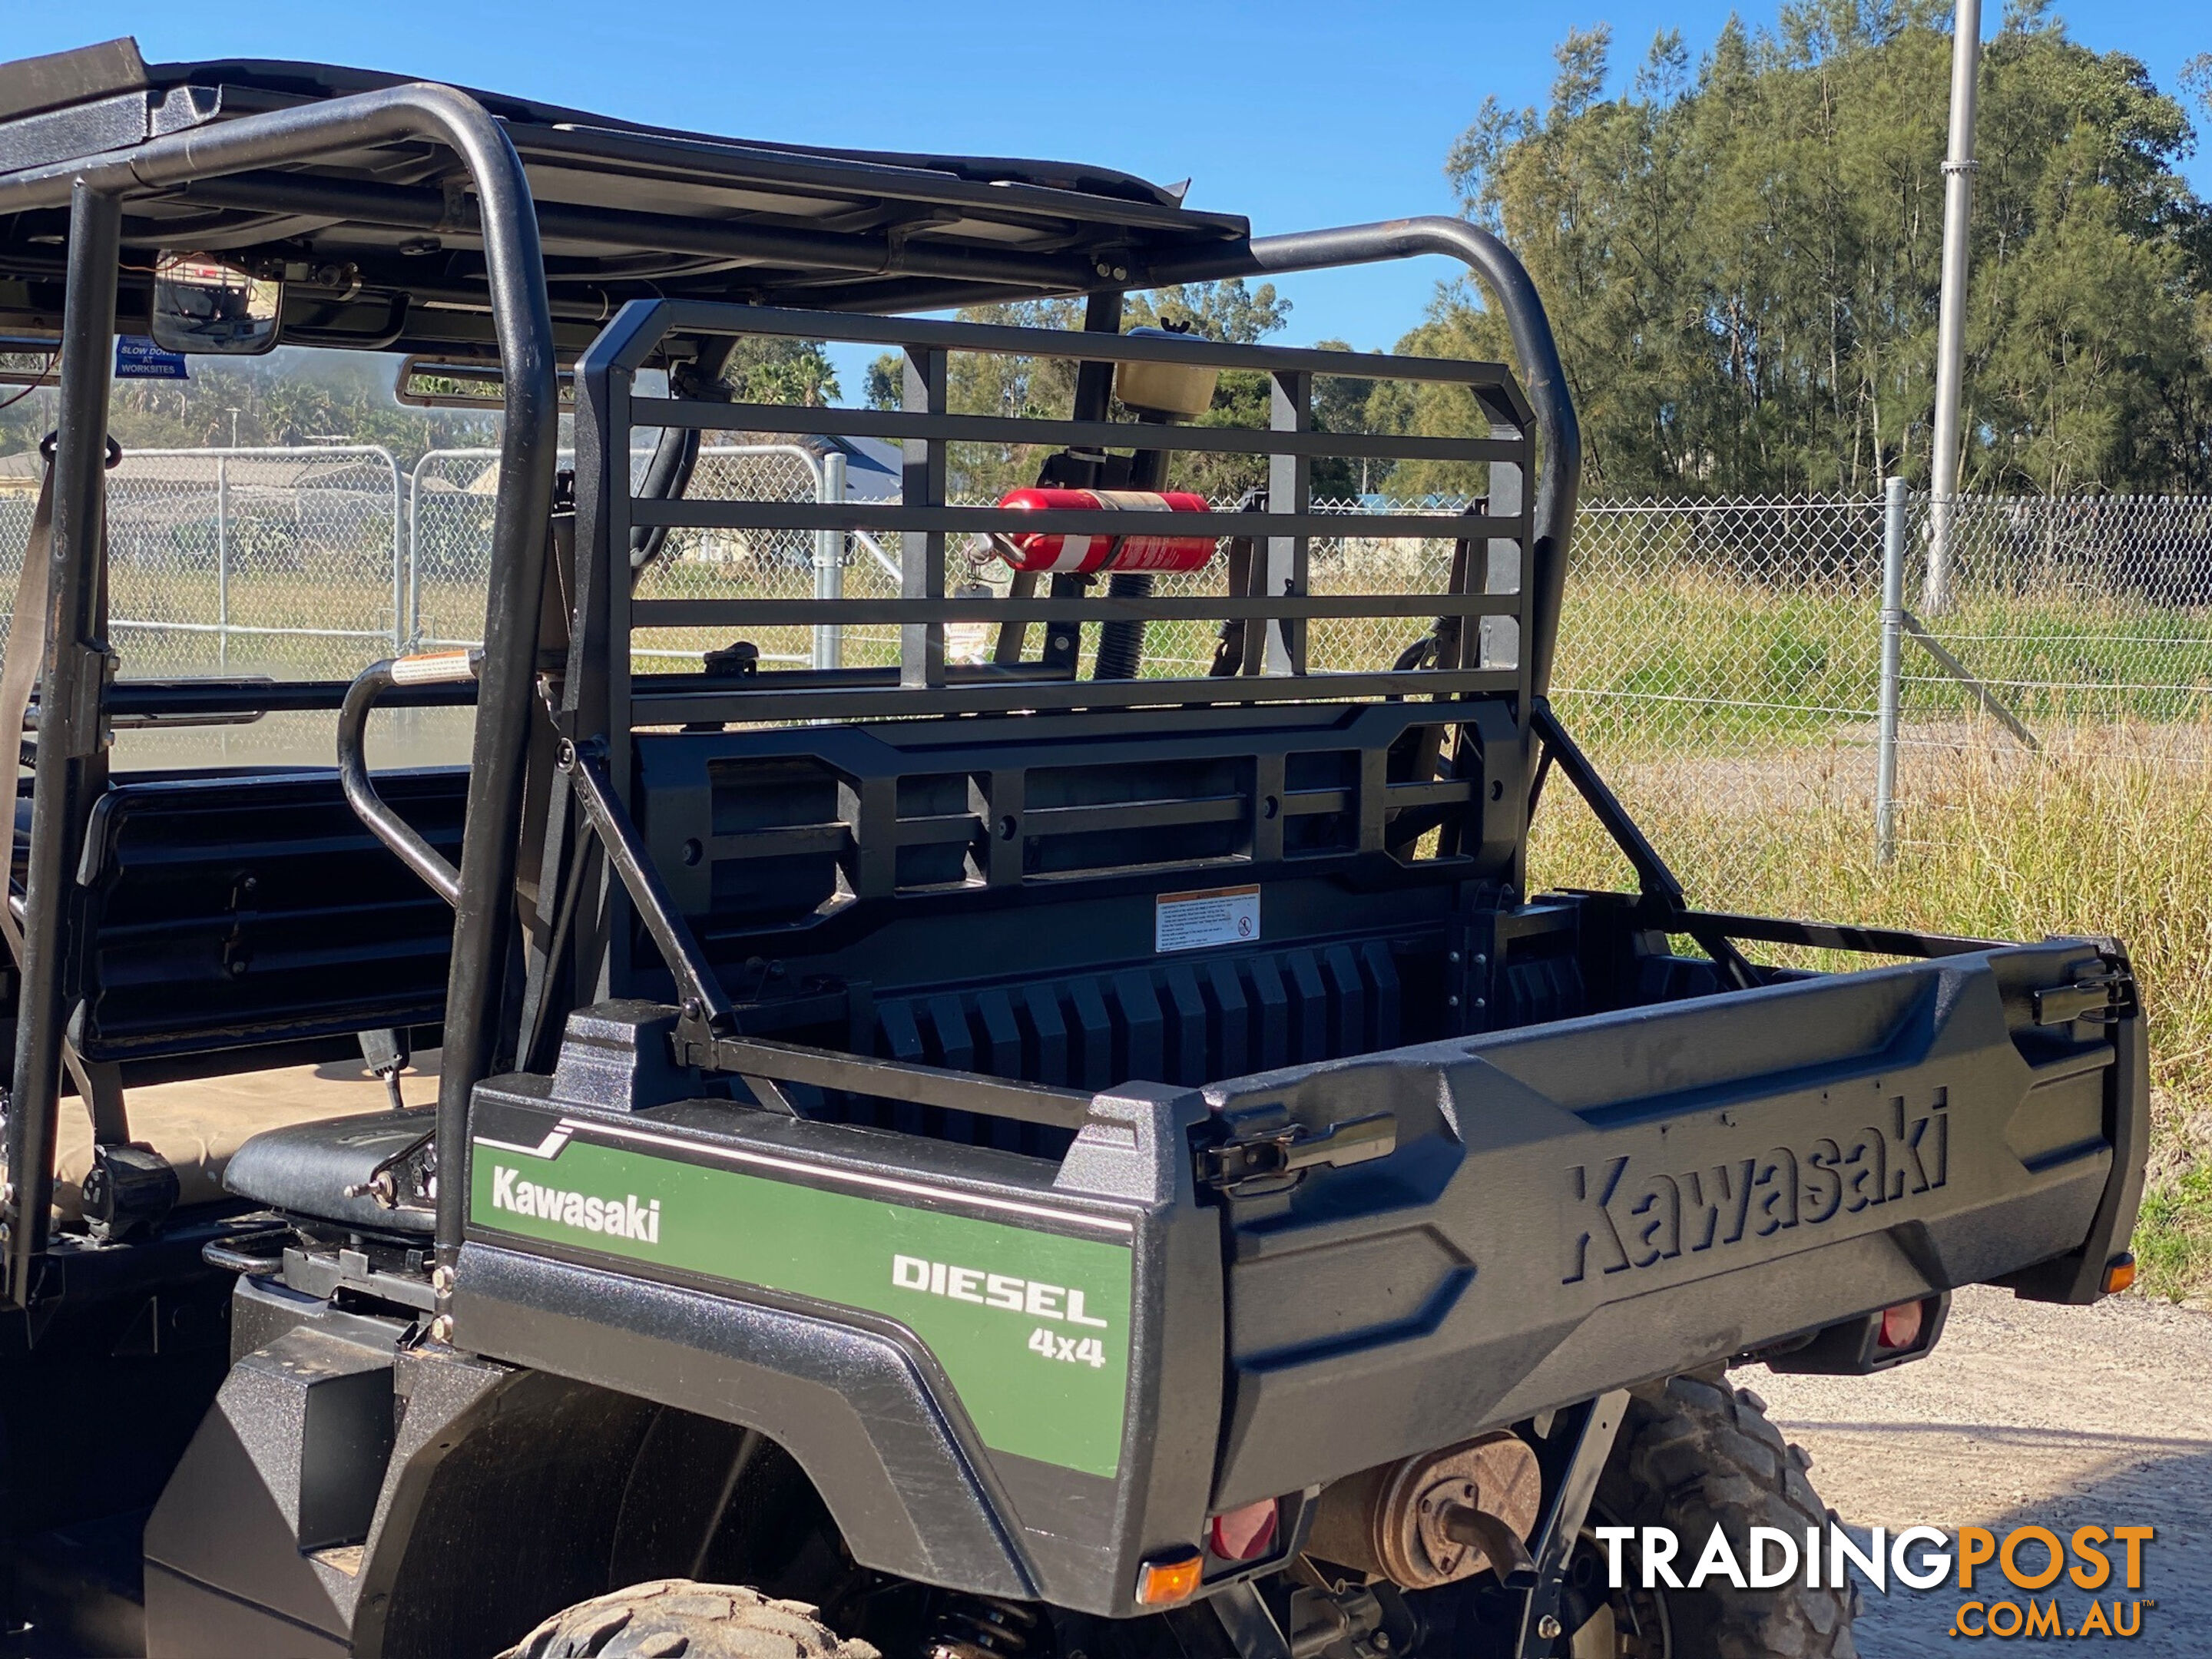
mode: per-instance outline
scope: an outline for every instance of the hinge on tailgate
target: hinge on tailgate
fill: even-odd
[[[2137,1011],[2136,983],[2131,975],[2124,969],[2106,962],[2096,968],[2079,974],[2071,983],[2035,989],[2031,994],[2033,1018],[2038,1026],[2062,1025],[2084,1020],[2102,1024],[2113,1023],[2133,1015]]]
[[[1345,1121],[1316,1131],[1289,1120],[1282,1106],[1273,1105],[1230,1117],[1231,1138],[1200,1149],[1197,1158],[1200,1183],[1229,1193],[1249,1192],[1266,1184],[1293,1185],[1309,1170],[1323,1167],[1346,1167],[1384,1157],[1396,1150],[1396,1122],[1393,1114],[1385,1112]]]

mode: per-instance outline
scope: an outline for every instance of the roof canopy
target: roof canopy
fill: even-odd
[[[1188,211],[1176,193],[1114,170],[1045,161],[812,149],[720,138],[637,125],[495,94],[471,93],[501,125],[525,164],[536,204],[562,355],[573,355],[624,300],[650,295],[852,310],[900,310],[1119,287],[1156,261],[1242,246],[1249,232],[1242,217]],[[124,320],[145,315],[147,253],[158,249],[211,252],[286,278],[285,339],[291,343],[486,354],[493,350],[477,201],[456,155],[434,141],[378,141],[314,161],[183,181],[125,204]],[[404,77],[319,65],[252,60],[147,65],[128,40],[0,67],[0,180],[252,115],[404,84]],[[66,212],[43,208],[0,215],[0,332],[45,333],[58,326]]]

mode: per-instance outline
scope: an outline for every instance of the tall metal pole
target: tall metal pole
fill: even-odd
[[[1960,410],[1969,270],[1969,236],[1974,160],[1974,137],[1981,17],[1980,0],[1957,0],[1954,36],[1948,147],[1943,167],[1945,191],[1936,404],[1931,458],[1930,546],[1920,603],[1923,612],[1939,613],[1948,603],[1949,581],[1949,535],[1961,461]]]
[[[230,615],[229,590],[228,454],[218,454],[216,460],[216,500],[219,666],[227,674],[229,664],[228,653]]]
[[[402,488],[396,457],[387,450],[380,450],[390,478],[392,520],[392,546],[393,616],[392,634],[395,656],[412,648],[404,616],[406,588],[406,569],[403,532],[404,526]]]
[[[47,616],[15,618],[15,628],[46,626],[48,646],[41,682],[23,922],[23,958],[6,1142],[8,1162],[4,1237],[8,1297],[17,1306],[29,1305],[34,1263],[46,1249],[69,989],[63,971],[76,860],[104,748],[104,687],[110,665],[101,624],[100,571],[107,411],[114,342],[120,215],[119,200],[79,180],[73,185],[65,283]]]
[[[1887,481],[1884,522],[1875,823],[1875,861],[1885,865],[1893,860],[1895,847],[1895,792],[1901,683],[1901,644],[1907,514],[1906,480],[1894,476]]]
[[[840,529],[824,529],[815,532],[813,553],[815,598],[833,600],[842,597],[847,533]],[[846,495],[848,459],[843,451],[831,448],[822,458],[817,483],[817,499],[823,504],[842,504]],[[830,622],[816,624],[813,634],[812,665],[820,670],[842,667],[842,623]]]

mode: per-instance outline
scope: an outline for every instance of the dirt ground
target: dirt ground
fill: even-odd
[[[2197,1656],[2212,1653],[2212,1315],[2128,1297],[2081,1310],[2024,1303],[2002,1291],[1978,1287],[1958,1294],[1944,1338],[1929,1358],[1871,1378],[1782,1376],[1753,1366],[1733,1378],[1764,1398],[1785,1437],[1813,1455],[1812,1479],[1823,1497],[1852,1528],[1982,1525],[1996,1531],[2039,1523],[2066,1538],[2079,1525],[2151,1525],[2156,1536],[2144,1549],[2142,1632],[2124,1650],[2144,1655]],[[1916,1659],[1960,1650],[1950,1631],[1954,1607],[1966,1598],[1950,1587],[1923,1593],[1893,1589],[1888,1597],[1867,1593],[1857,1632],[1863,1659]],[[2089,1595],[2062,1581],[2053,1590],[2069,1624],[2086,1612]],[[2100,1598],[2128,1597],[2117,1572]],[[2031,1569],[2044,1558],[2030,1545],[2021,1558]]]

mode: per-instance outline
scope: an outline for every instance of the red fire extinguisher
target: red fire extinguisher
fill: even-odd
[[[1188,572],[1200,569],[1212,559],[1218,542],[1212,535],[1176,534],[1167,528],[1137,528],[1121,535],[1017,532],[993,538],[999,550],[1018,570],[1060,574],[1090,573],[1102,570]],[[1183,491],[1158,492],[1054,488],[1022,488],[1006,494],[996,504],[1002,508],[1027,511],[1121,511],[1162,514],[1204,514],[1211,510],[1203,496]]]

